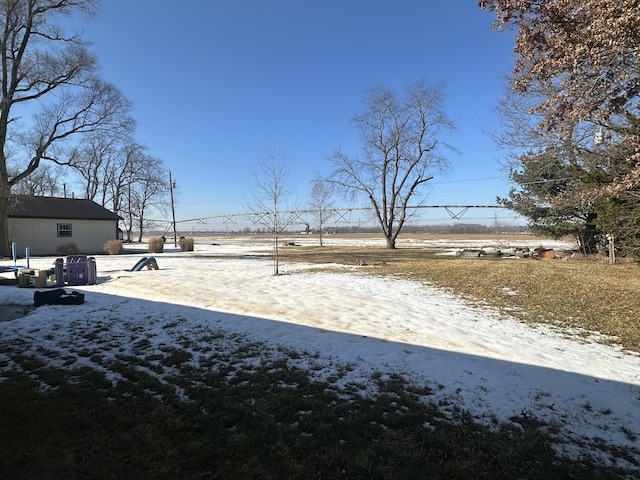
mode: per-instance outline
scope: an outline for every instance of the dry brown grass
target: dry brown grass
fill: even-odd
[[[125,253],[125,249],[121,240],[110,240],[105,243],[103,250],[110,255],[120,255]]]
[[[149,239],[148,248],[149,253],[163,253],[164,249],[164,245],[165,241],[164,237],[153,237]]]
[[[178,244],[180,247],[182,252],[190,252],[194,250],[194,241],[193,237],[182,237],[178,240]]]
[[[452,290],[472,303],[492,306],[524,321],[549,323],[563,327],[576,327],[610,336],[627,349],[640,352],[640,268],[637,264],[627,263],[608,265],[605,261],[590,259],[565,261],[554,260],[441,257],[422,248],[400,248],[393,250],[375,247],[307,247],[289,247],[281,253],[283,260],[323,264],[332,263],[363,266],[362,271],[374,274],[398,276]]]

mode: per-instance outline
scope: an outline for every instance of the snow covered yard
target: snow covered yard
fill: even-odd
[[[543,326],[531,327],[486,308],[471,307],[450,293],[415,282],[363,274],[355,267],[334,272],[314,273],[306,264],[282,264],[280,275],[274,277],[269,244],[228,240],[197,244],[194,252],[185,253],[169,247],[156,256],[160,270],[128,271],[143,254],[97,257],[98,285],[65,288],[85,293],[86,302],[78,306],[52,305],[37,307],[21,319],[0,322],[0,341],[53,365],[70,368],[85,365],[105,371],[105,359],[150,352],[177,345],[188,351],[195,365],[212,354],[237,349],[237,339],[263,341],[269,350],[300,352],[286,362],[307,370],[320,379],[339,378],[338,385],[365,384],[364,394],[376,394],[375,376],[398,374],[430,394],[424,400],[440,402],[444,411],[467,411],[475,420],[485,425],[534,420],[546,425],[556,440],[555,449],[574,458],[592,455],[604,463],[638,469],[640,459],[640,356],[562,332]],[[34,290],[0,285],[0,305],[31,305]],[[18,366],[11,358],[11,348],[0,354],[0,380]],[[33,268],[49,268],[54,258],[31,259]],[[257,362],[259,358],[237,359],[237,369],[247,362]],[[165,365],[158,377],[166,378],[172,368]],[[118,372],[105,372],[113,382],[119,381]],[[616,449],[628,455],[626,462]]]

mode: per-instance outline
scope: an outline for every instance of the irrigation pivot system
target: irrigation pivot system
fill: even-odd
[[[264,223],[264,219],[271,217],[276,213],[279,215],[289,215],[295,217],[300,220],[300,223],[309,224],[304,217],[308,214],[317,214],[321,212],[316,209],[295,209],[293,210],[279,210],[276,212],[271,211],[225,214],[193,218],[181,220],[173,220],[173,224],[186,223],[206,224],[211,220],[220,220],[224,223],[236,223],[240,219],[246,219],[256,224]],[[420,205],[416,206],[408,206],[406,210],[429,209],[444,209],[450,216],[453,220],[460,220],[469,209],[504,209],[505,207],[497,205]],[[361,211],[372,211],[373,207],[331,207],[323,211],[328,216],[333,215],[338,221],[350,223],[350,217],[352,212]],[[167,232],[172,224],[170,222]],[[158,223],[164,223],[164,221],[158,221]]]

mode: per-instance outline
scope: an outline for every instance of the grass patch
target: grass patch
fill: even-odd
[[[129,478],[134,479],[217,478],[338,478],[363,479],[446,478],[506,479],[519,478],[553,479],[558,478],[604,479],[622,478],[621,473],[584,462],[558,461],[549,446],[549,439],[541,425],[528,419],[493,429],[477,426],[466,412],[443,416],[438,406],[403,388],[404,382],[399,376],[378,376],[380,392],[374,399],[336,391],[330,383],[312,380],[304,370],[287,367],[286,357],[255,366],[255,370],[192,368],[177,372],[189,400],[185,400],[171,384],[145,372],[144,363],[131,358],[117,360],[112,368],[123,376],[115,385],[98,371],[39,368],[35,380],[33,372],[12,373],[0,386],[0,404],[4,405],[0,426],[0,469],[5,479]],[[45,389],[41,386],[54,384],[55,388]]]

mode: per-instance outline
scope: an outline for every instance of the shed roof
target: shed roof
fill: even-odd
[[[121,217],[91,200],[85,199],[50,197],[22,195],[11,195],[9,205],[8,217],[19,218],[41,218],[64,219],[91,220],[120,220]]]

